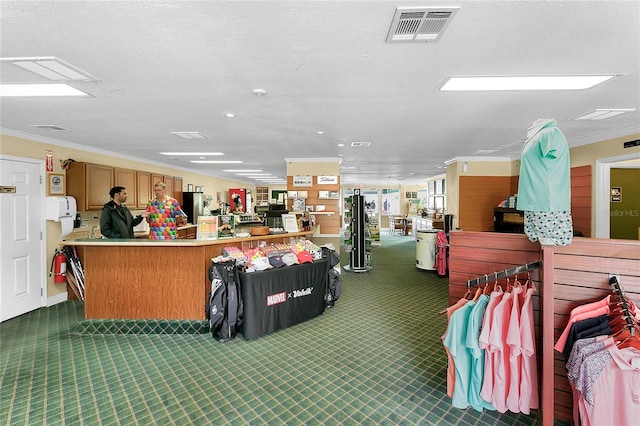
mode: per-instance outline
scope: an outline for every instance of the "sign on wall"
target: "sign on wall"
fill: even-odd
[[[317,184],[321,185],[322,184],[337,184],[338,182],[338,176],[324,175],[320,175],[318,176],[317,177]]]
[[[293,186],[296,187],[311,187],[313,186],[312,181],[312,176],[310,175],[296,175],[294,176],[293,177]]]

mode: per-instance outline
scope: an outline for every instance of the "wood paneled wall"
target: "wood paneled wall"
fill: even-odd
[[[572,218],[574,231],[579,232],[585,237],[591,237],[591,222],[592,200],[592,177],[591,164],[584,166],[571,168],[571,198]]]
[[[640,242],[628,240],[582,238],[574,238],[573,243],[567,246],[549,248],[555,253],[550,258],[553,264],[545,267],[552,268],[551,277],[545,276],[545,283],[553,293],[553,316],[548,319],[554,329],[552,346],[557,340],[568,321],[568,317],[572,309],[583,304],[599,300],[612,293],[612,287],[608,284],[609,274],[620,274],[620,282],[628,299],[640,303]],[[554,351],[554,413],[557,420],[571,421],[572,394],[566,377],[565,362],[561,354]]]
[[[333,212],[333,215],[321,214],[316,215],[316,222],[320,227],[320,231],[321,235],[325,235],[329,234],[336,235],[340,234],[341,226],[340,199],[322,199],[318,197],[319,191],[329,191],[340,192],[340,187],[339,176],[337,184],[327,184],[317,185],[317,176],[313,176],[313,186],[309,187],[293,187],[293,176],[287,176],[287,189],[290,191],[298,191],[300,190],[308,192],[308,197],[305,201],[305,204],[314,206],[314,212],[316,205],[325,205],[325,212]],[[292,207],[292,199],[287,199],[287,207],[290,211]]]
[[[465,294],[467,280],[523,264],[543,259],[543,270],[532,272],[531,277],[536,284],[538,295],[534,297],[534,312],[538,345],[538,367],[542,389],[540,394],[543,413],[543,424],[548,424],[551,418],[572,423],[572,395],[566,376],[563,356],[552,349],[567,323],[570,311],[580,305],[602,299],[612,291],[608,283],[609,273],[619,274],[622,286],[628,298],[640,304],[640,241],[582,238],[577,236],[569,246],[546,246],[542,252],[538,243],[531,243],[524,234],[465,232],[450,233],[449,300],[451,305]],[[545,371],[543,365],[552,365]]]
[[[519,175],[507,177],[497,176],[460,176],[459,181],[459,216],[458,226],[465,231],[493,231],[493,208],[507,197],[518,192]],[[592,178],[591,165],[571,168],[572,218],[575,231],[579,232],[585,237],[591,237],[591,228]]]
[[[494,230],[493,209],[502,201],[512,194],[511,187],[511,176],[461,176],[459,179],[459,210],[458,227],[466,231],[490,231]]]

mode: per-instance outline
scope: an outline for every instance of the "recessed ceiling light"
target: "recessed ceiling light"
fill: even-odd
[[[343,143],[338,143],[337,147],[338,146],[339,147],[343,147],[346,145]]]
[[[371,143],[372,142],[364,141],[356,141],[351,143],[351,147],[370,147]]]
[[[161,152],[159,153],[163,155],[174,156],[219,156],[224,155],[224,153],[218,152]]]
[[[253,94],[257,96],[264,96],[268,93],[267,92],[266,90],[257,88],[253,90]]]
[[[229,112],[230,113],[226,113],[223,115],[227,118],[234,118],[237,116],[233,113]]]
[[[625,113],[635,111],[634,107],[629,109],[596,109],[587,113],[579,115],[569,120],[601,120],[609,118]]]
[[[197,164],[239,164],[243,163],[242,161],[238,160],[192,160],[189,162]]]
[[[204,139],[208,137],[204,134],[200,132],[196,131],[181,131],[177,132],[169,132],[172,134],[185,139]]]
[[[30,84],[32,83],[6,84],[0,84],[0,96],[3,97],[86,97],[91,95],[70,86],[66,84],[60,83]]]
[[[531,90],[578,90],[587,89],[615,77],[614,75],[563,75],[559,76],[484,76],[462,77],[451,77],[438,89],[441,91],[513,91],[522,90],[526,91]]]
[[[264,170],[255,169],[251,170],[253,169],[226,169],[221,171],[226,172],[232,173],[241,172],[254,172],[258,173],[263,171]]]
[[[326,132],[322,131],[317,131],[316,133],[319,135],[322,135]]]

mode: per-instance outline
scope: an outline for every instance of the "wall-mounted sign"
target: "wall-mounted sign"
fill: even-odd
[[[312,181],[312,176],[310,175],[295,175],[297,176],[293,176],[293,186],[296,187],[311,187],[313,186]]]
[[[53,151],[51,150],[46,150],[46,171],[49,172],[53,172]]]
[[[621,187],[611,187],[611,202],[622,202],[622,192]]]
[[[47,189],[47,195],[64,195],[65,191],[64,184],[64,174],[48,174]]]
[[[321,185],[322,184],[337,184],[338,182],[338,176],[320,175],[318,176],[317,177],[317,184]]]

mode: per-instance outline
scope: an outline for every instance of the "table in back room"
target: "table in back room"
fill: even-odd
[[[253,339],[310,319],[322,314],[326,306],[324,298],[328,279],[328,262],[325,258],[314,262],[249,273],[239,271],[239,278],[244,305],[244,313],[243,322],[240,329],[245,339]]]

